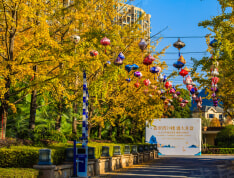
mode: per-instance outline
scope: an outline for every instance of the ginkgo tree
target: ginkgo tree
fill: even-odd
[[[72,108],[75,113],[82,107],[82,74],[85,69],[87,75],[90,99],[89,102],[89,121],[90,127],[97,125],[103,127],[105,122],[108,121],[114,126],[118,123],[122,128],[127,118],[131,117],[131,121],[134,126],[143,129],[146,120],[150,120],[154,118],[160,118],[163,113],[164,103],[157,94],[155,88],[145,87],[142,82],[144,79],[148,79],[160,89],[163,85],[157,82],[157,77],[149,72],[147,68],[142,65],[143,57],[156,51],[152,45],[143,54],[138,47],[139,40],[146,35],[141,33],[141,26],[137,23],[130,26],[121,27],[116,21],[115,17],[120,15],[117,7],[119,1],[113,0],[99,0],[93,1],[88,0],[76,1],[71,4],[66,4],[65,1],[56,0],[46,1],[1,1],[0,7],[1,11],[1,34],[3,37],[3,41],[0,47],[1,63],[0,70],[1,115],[3,119],[4,137],[9,108],[16,112],[16,104],[24,99],[25,96],[31,94],[31,110],[29,123],[29,128],[34,129],[37,106],[37,95],[44,99],[44,103],[54,105],[57,111],[56,124],[56,129],[60,131],[62,114],[68,107]],[[138,88],[133,87],[136,80],[133,76],[133,71],[129,74],[124,70],[124,65],[136,63],[143,74],[143,78],[138,80],[143,84]],[[121,51],[125,54],[125,58],[123,66],[119,67],[113,65],[115,59]],[[163,51],[153,55],[156,59],[157,65],[163,69],[167,66],[159,61],[159,55],[164,53],[166,47]],[[106,53],[105,47],[100,44],[100,40],[106,36],[111,40],[111,45],[106,47]],[[74,43],[70,37],[74,35],[79,35],[81,39],[78,43]],[[89,55],[90,50],[97,50],[100,54],[95,57]],[[133,82],[127,83],[125,80],[130,74]],[[75,134],[76,120],[74,117],[73,122],[73,128]],[[112,63],[110,66],[107,61]]]

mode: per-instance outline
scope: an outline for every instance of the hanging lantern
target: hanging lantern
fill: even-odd
[[[133,85],[137,88],[140,86],[140,83],[138,82]]]
[[[141,39],[141,40],[138,45],[139,45],[139,47],[142,51],[142,52],[147,48],[147,44],[145,40],[143,39]]]
[[[196,98],[196,94],[194,94],[196,93],[192,94],[192,99],[195,100]]]
[[[218,69],[216,67],[211,73],[211,75],[216,76],[220,75],[219,74]]]
[[[158,87],[154,85],[150,85],[151,88],[156,90],[157,88]]]
[[[155,68],[157,67],[151,67],[150,70],[150,72],[156,74],[154,73],[158,73],[157,69]]]
[[[130,82],[132,80],[129,78],[125,80],[128,82]]]
[[[161,71],[161,67],[157,66],[156,69],[158,72],[159,74]]]
[[[178,69],[178,70],[184,66],[184,63],[183,63],[179,61],[178,61],[174,63],[173,66]]]
[[[142,73],[138,71],[137,70],[134,74],[134,76],[135,76],[139,78],[143,77],[142,76]]]
[[[185,43],[180,40],[180,38],[178,38],[178,40],[172,45],[179,50],[183,48],[184,46],[185,48]]]
[[[180,62],[184,64],[186,64],[186,61],[182,55],[181,55],[179,59],[178,58],[178,62]]]
[[[126,65],[125,68],[125,70],[129,73],[132,69],[131,65]]]
[[[190,92],[191,94],[195,94],[195,88],[191,88]]]
[[[100,42],[104,47],[105,45],[105,54],[106,52],[106,46],[110,45],[110,40],[106,37],[104,37]]]
[[[164,73],[163,78],[163,82],[166,82],[167,81],[167,77]]]
[[[188,72],[190,72],[190,69],[186,67],[184,67],[184,71],[185,70]]]
[[[161,90],[157,90],[157,94],[160,95],[161,95]]]
[[[180,38],[178,38],[178,40],[172,45],[179,50],[179,57],[180,55],[180,49],[182,49],[185,45],[185,43],[180,40]]]
[[[119,66],[123,64],[123,60],[121,60],[118,56],[117,58],[114,62],[115,65]]]
[[[188,71],[187,71],[183,69],[181,69],[181,72],[180,70],[179,75],[182,75],[180,76],[185,77],[187,74],[188,76]]]
[[[211,86],[211,91],[218,92],[219,91],[217,87],[215,89],[212,87]]]
[[[186,103],[187,105],[188,101],[189,100],[182,100],[182,103]]]
[[[175,99],[179,97],[178,96],[177,94],[173,94],[173,98]]]
[[[172,87],[172,83],[169,81],[168,80],[165,84],[165,88],[168,89]]]
[[[180,105],[182,108],[186,106],[186,103],[180,103]]]
[[[191,77],[189,76],[188,75],[185,79],[185,84],[187,85],[191,85],[192,83],[193,82]]]
[[[161,96],[160,99],[165,100],[166,100],[166,97],[165,96]]]
[[[110,65],[112,64],[110,63],[112,62],[108,61],[104,64],[104,67],[106,67]]]
[[[188,85],[186,86],[189,91],[194,87],[192,85]]]
[[[212,77],[212,82],[214,85],[218,83],[219,82],[219,78],[217,77]]]
[[[71,36],[71,40],[76,44],[79,43],[80,39],[80,36],[76,35],[72,35],[74,36]]]
[[[210,46],[214,48],[217,44],[218,41],[215,39],[213,39],[209,44]]]
[[[169,92],[172,94],[176,93],[175,92],[175,89],[173,88],[171,88]]]
[[[178,91],[175,93],[179,96],[181,93]]]
[[[165,92],[165,90],[161,89],[161,94],[164,94]]]
[[[159,74],[158,78],[159,82],[163,82],[164,78],[165,77],[161,74]]]
[[[94,57],[98,55],[98,51],[92,50],[90,52],[90,56]]]
[[[132,66],[131,64],[132,70],[136,70],[140,67],[138,65],[134,64]]]
[[[149,65],[153,64],[151,63],[156,59],[154,58],[150,55],[149,55],[145,57],[143,61],[143,64],[148,66]]]
[[[143,82],[145,86],[151,85],[149,84],[151,83],[149,79],[145,79]]]
[[[125,58],[124,54],[121,52],[120,52],[118,56],[121,60],[124,60]]]

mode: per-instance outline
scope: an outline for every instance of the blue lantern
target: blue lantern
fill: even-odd
[[[121,60],[124,60],[125,58],[124,54],[121,52],[120,52],[118,56]]]

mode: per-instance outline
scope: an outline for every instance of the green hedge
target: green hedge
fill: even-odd
[[[39,149],[43,149],[39,147],[16,146],[15,147],[7,148],[1,148],[0,151],[0,167],[11,167],[32,168],[33,166],[34,165],[38,163],[39,153]],[[51,149],[51,155],[52,163],[56,165],[61,163],[64,159],[65,155],[65,148],[58,148],[56,149]]]
[[[33,166],[34,165],[38,163],[39,154],[39,150],[44,148],[40,147],[22,146],[12,146],[9,148],[0,148],[0,167],[4,168],[8,167],[23,168],[32,168]],[[52,154],[51,152],[52,163],[55,165],[61,164],[65,159],[65,149],[69,147],[73,147],[73,145],[71,144],[55,144],[46,148],[52,149],[51,150]],[[126,145],[130,145],[131,147],[131,144],[123,144],[103,143],[93,143],[93,142],[88,144],[88,146],[93,147],[95,147],[95,158],[97,159],[101,157],[102,151],[102,146],[109,146],[109,150],[110,156],[113,156],[113,147],[116,146],[120,146],[121,152],[121,154],[124,154],[124,146]],[[77,144],[77,147],[82,146],[79,144]],[[139,145],[141,144],[132,144],[135,145]],[[147,144],[143,144],[141,145],[146,145]]]
[[[6,177],[7,178],[11,177],[20,178],[34,178],[38,177],[39,173],[39,170],[32,169],[26,168],[28,169],[24,168],[23,169],[17,168],[0,168],[0,177],[2,178]]]
[[[201,153],[206,154],[234,154],[234,148],[207,148],[201,151],[203,152]]]

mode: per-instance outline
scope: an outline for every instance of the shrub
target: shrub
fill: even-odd
[[[206,154],[234,154],[234,148],[207,148],[201,151],[203,152],[201,153]]]
[[[234,125],[230,125],[228,126],[227,126],[218,133],[215,141],[217,146],[219,147],[228,148],[234,148]]]
[[[39,149],[43,149],[38,147],[37,147],[17,146],[16,147],[6,148],[1,148],[0,151],[0,167],[13,167],[32,168],[33,166],[34,165],[38,163],[39,153]],[[56,165],[61,163],[64,159],[65,155],[65,148],[58,148],[56,149],[51,149],[51,155],[52,163]]]

